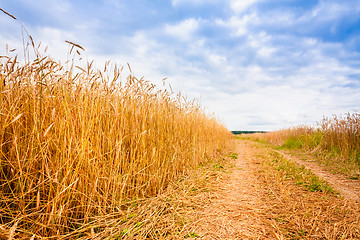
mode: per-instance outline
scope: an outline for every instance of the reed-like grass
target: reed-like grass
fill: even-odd
[[[162,192],[170,182],[206,160],[214,154],[224,149],[231,136],[228,130],[214,118],[205,114],[198,104],[160,89],[149,82],[130,75],[125,80],[121,79],[121,69],[107,65],[104,71],[95,70],[90,62],[84,66],[75,66],[71,61],[65,65],[55,62],[49,57],[43,57],[37,52],[37,59],[20,64],[16,58],[2,58],[0,66],[0,232],[7,237],[27,238],[34,237],[73,238],[77,230],[97,219],[104,217],[104,221],[118,214],[122,214],[124,203],[156,195]]]
[[[345,165],[351,168],[357,168],[357,172],[360,168],[360,114],[356,113],[346,113],[348,114],[337,116],[335,115],[330,118],[325,118],[314,127],[306,126],[302,126],[261,134],[253,134],[250,138],[293,149],[301,149],[324,155],[328,160],[328,165],[341,161]]]
[[[334,116],[331,118],[324,118],[320,125],[322,136],[321,148],[341,155],[347,158],[356,162],[360,165],[360,114],[356,113],[348,113],[343,116]]]

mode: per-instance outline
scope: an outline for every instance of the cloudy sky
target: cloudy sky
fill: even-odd
[[[360,111],[360,0],[143,0],[0,0],[0,7],[18,18],[24,25],[34,40],[48,46],[48,52],[55,59],[65,61],[68,48],[67,40],[77,43],[85,48],[88,58],[100,64],[107,60],[123,65],[130,64],[135,75],[157,83],[166,77],[175,91],[180,91],[190,98],[198,98],[208,113],[213,113],[231,130],[275,130],[300,124],[312,123],[332,114]],[[22,36],[20,24],[0,11],[0,55],[6,54],[6,42],[10,48],[20,48]]]

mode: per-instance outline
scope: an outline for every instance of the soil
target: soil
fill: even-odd
[[[238,155],[238,159],[234,160],[230,169],[226,177],[221,181],[217,187],[218,191],[210,193],[211,202],[200,211],[194,212],[197,220],[191,231],[197,234],[199,239],[277,239],[272,236],[273,231],[269,226],[264,220],[264,214],[266,207],[262,199],[265,193],[261,186],[261,182],[259,182],[255,176],[256,166],[260,161],[256,155],[257,149],[252,146],[251,143],[243,141],[236,141],[236,146],[235,151]]]

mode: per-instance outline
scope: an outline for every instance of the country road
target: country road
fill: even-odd
[[[223,177],[217,181],[215,190],[206,193],[209,198],[208,204],[194,210],[191,217],[193,221],[189,227],[197,239],[360,239],[360,203],[356,201],[356,195],[358,180],[352,187],[347,184],[346,189],[352,193],[340,195],[336,192],[344,193],[341,189],[341,181],[337,181],[332,187],[336,190],[327,192],[321,177],[327,176],[326,180],[335,178],[329,174],[325,174],[318,166],[313,173],[317,174],[322,173],[319,181],[308,169],[315,166],[307,164],[305,168],[297,164],[302,162],[294,157],[274,150],[264,145],[247,140],[236,139],[234,145],[234,152],[239,158],[230,160],[225,164]],[[317,190],[311,190],[311,184],[316,184]],[[316,182],[307,183],[305,178],[311,179]]]

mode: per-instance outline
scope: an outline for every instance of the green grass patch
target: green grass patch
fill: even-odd
[[[280,148],[291,149],[303,149],[301,148],[309,149],[313,149],[319,146],[321,143],[323,135],[321,132],[317,131],[309,134],[305,134],[290,136],[287,137],[284,142],[280,147]]]
[[[229,156],[233,159],[238,159],[238,154],[236,153],[230,153]]]
[[[349,179],[354,180],[360,180],[360,176],[353,176],[349,177]]]
[[[289,149],[298,149],[302,148],[304,144],[302,139],[300,138],[291,137],[286,140],[285,141],[282,147]]]
[[[333,189],[328,183],[312,173],[311,170],[305,168],[305,167],[286,159],[279,154],[273,151],[272,156],[272,165],[286,177],[284,178],[294,181],[298,185],[303,187],[308,190],[312,192],[316,191],[320,192],[335,193]]]
[[[184,236],[184,238],[196,238],[200,236],[194,232],[191,232],[191,233]]]

